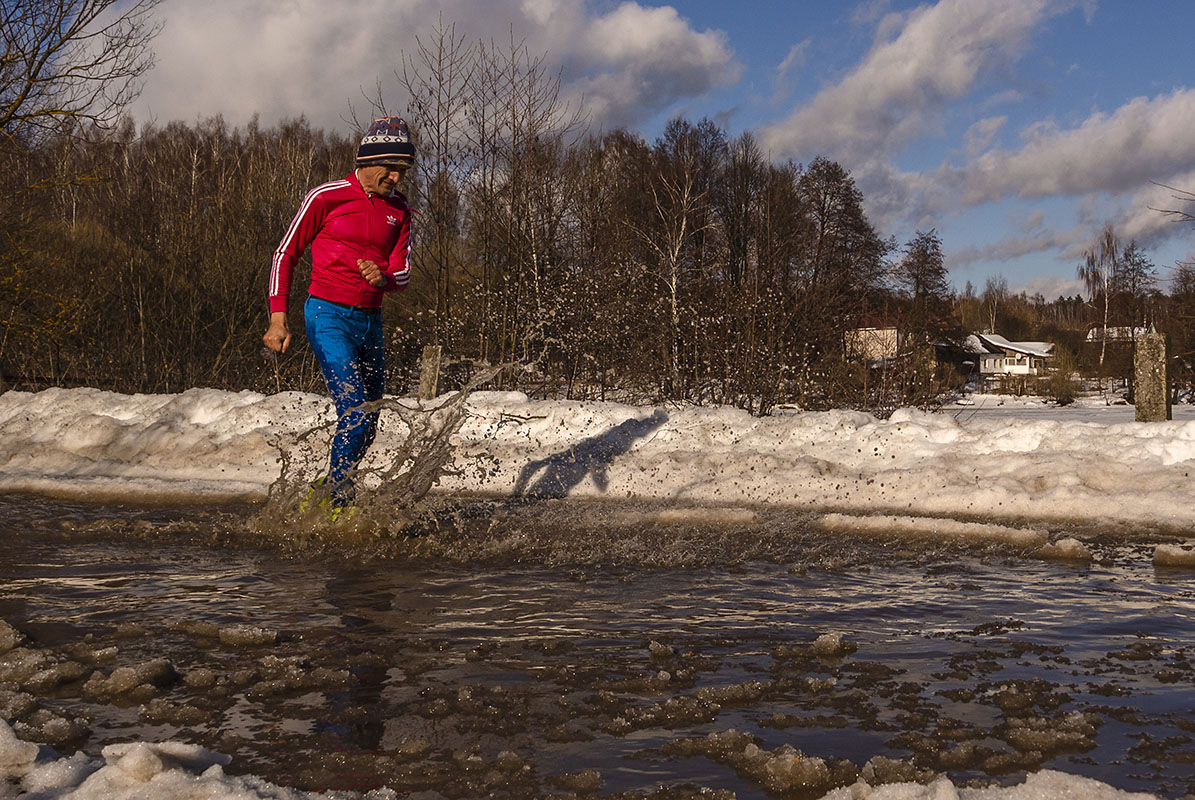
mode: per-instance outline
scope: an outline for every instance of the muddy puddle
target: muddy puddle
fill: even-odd
[[[1120,788],[1176,798],[1195,791],[1195,572],[1154,570],[1151,541],[1088,537],[1091,562],[1046,561],[1002,544],[960,545],[815,531],[799,514],[543,503],[446,502],[398,538],[379,530],[344,546],[325,536],[291,547],[250,524],[254,507],[125,509],[10,495],[0,504],[0,714],[23,737],[71,754],[122,741],[179,739],[229,754],[233,771],[304,789],[389,787],[414,797],[664,797],[812,798],[864,776],[873,783],[949,775],[960,785],[1012,784],[1042,767],[1086,775]]]

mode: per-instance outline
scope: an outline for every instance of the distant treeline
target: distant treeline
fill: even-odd
[[[1132,325],[1146,319],[1172,334],[1178,355],[1187,353],[1195,279],[1181,268],[1170,297],[1157,293],[1148,260],[1135,282],[1106,283],[1109,303],[1011,295],[1000,281],[957,295],[949,290],[939,237],[931,230],[900,244],[876,231],[863,210],[863,196],[844,166],[820,157],[807,164],[772,163],[749,133],[731,139],[711,121],[674,120],[654,143],[626,130],[595,131],[585,125],[584,109],[565,109],[543,64],[518,47],[506,53],[464,45],[441,30],[439,41],[412,60],[403,76],[420,159],[407,184],[416,215],[411,289],[386,303],[390,392],[407,391],[421,346],[444,345],[450,382],[464,377],[472,364],[517,363],[501,380],[534,396],[730,403],[761,413],[778,404],[881,409],[908,402],[928,402],[964,375],[933,360],[933,344],[959,343],[967,330],[993,329],[1008,338],[1056,341],[1095,369],[1083,336],[1090,324]],[[0,366],[12,389],[86,384],[126,392],[173,392],[196,386],[265,391],[323,387],[302,335],[301,302],[292,301],[296,342],[277,360],[263,355],[266,280],[273,251],[308,188],[351,171],[358,134],[327,134],[302,120],[232,129],[215,117],[195,124],[172,123],[5,144],[0,150]],[[900,329],[901,356],[878,371],[849,351],[846,330],[894,325]]]

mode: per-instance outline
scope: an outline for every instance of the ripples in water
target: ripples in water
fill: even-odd
[[[1122,788],[1178,796],[1195,789],[1191,574],[1154,571],[1147,542],[1089,541],[1096,560],[1083,566],[1044,562],[999,545],[970,546],[816,533],[801,517],[756,511],[479,501],[433,508],[400,538],[380,529],[346,544],[326,537],[295,548],[261,534],[252,508],[149,509],[104,507],[11,497],[0,500],[4,546],[0,559],[0,615],[27,639],[0,658],[0,711],[27,737],[93,753],[114,740],[180,738],[235,756],[234,767],[297,788],[390,788],[450,797],[644,796],[663,785],[676,798],[702,787],[746,797],[813,797],[862,773],[874,779],[919,779],[941,770],[959,782],[1011,782],[1043,766],[1088,775]]]

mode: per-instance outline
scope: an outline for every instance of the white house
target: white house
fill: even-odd
[[[978,356],[979,372],[981,376],[1023,375],[1039,375],[1045,372],[1047,361],[1053,358],[1054,344],[1043,342],[1011,342],[998,334],[971,334],[967,339],[966,348]]]

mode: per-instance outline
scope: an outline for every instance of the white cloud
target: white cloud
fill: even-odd
[[[786,77],[795,69],[801,66],[805,63],[807,51],[811,43],[811,40],[805,39],[791,47],[785,58],[777,68],[777,72],[781,77]]]
[[[1195,90],[1180,90],[1151,99],[1136,98],[1110,114],[1096,113],[1073,129],[1062,129],[1052,122],[1038,122],[1023,133],[1025,144],[1021,149],[988,151],[961,168],[943,167],[929,181],[926,174],[896,174],[891,180],[901,183],[907,196],[919,199],[922,213],[943,214],[962,206],[979,206],[1013,196],[1024,198],[1076,197],[1076,224],[1068,229],[1026,230],[988,246],[963,248],[954,255],[953,263],[960,266],[983,261],[1001,262],[1036,252],[1056,252],[1060,258],[1078,262],[1109,221],[1124,241],[1135,240],[1147,249],[1161,247],[1181,236],[1191,237],[1192,226],[1158,210],[1175,208],[1174,192],[1155,184],[1160,183],[1182,189],[1195,186],[1195,139],[1188,130],[1195,117]]]
[[[1190,214],[1195,212],[1195,204],[1190,196],[1183,196],[1182,191],[1195,192],[1195,170],[1189,170],[1144,186],[1132,196],[1124,208],[1113,221],[1114,227],[1120,237],[1126,241],[1135,240],[1145,247],[1180,235],[1195,240],[1195,224],[1165,211],[1182,211]]]
[[[980,120],[972,125],[965,134],[966,152],[969,157],[975,157],[988,148],[996,134],[1007,122],[1007,116],[991,117]]]
[[[1067,279],[1056,276],[1045,276],[1028,279],[1023,286],[1009,288],[1014,292],[1024,291],[1028,295],[1040,294],[1049,302],[1061,297],[1085,296],[1086,292],[1083,282],[1077,279]]]
[[[951,251],[946,255],[949,268],[962,268],[978,262],[1006,261],[1041,252],[1055,252],[1069,248],[1080,238],[1087,235],[1085,229],[1077,228],[1067,231],[1062,231],[1044,227],[1032,230],[1026,230],[992,243],[981,245],[971,245]]]
[[[856,6],[851,15],[851,22],[857,26],[866,26],[874,24],[889,14],[890,0],[868,0]]]
[[[191,121],[221,112],[231,124],[241,124],[256,112],[267,123],[303,115],[319,126],[343,131],[350,101],[368,112],[364,96],[373,96],[380,81],[388,108],[401,111],[405,104],[393,74],[402,67],[402,54],[415,52],[417,34],[427,43],[440,18],[470,43],[492,40],[500,51],[522,41],[534,58],[546,53],[550,75],[560,69],[563,98],[576,101],[582,92],[601,126],[631,125],[662,112],[676,102],[737,80],[741,71],[721,31],[696,31],[670,7],[648,8],[629,1],[604,14],[593,14],[583,0],[392,0],[291,0],[285,3],[268,0],[166,0],[158,9],[167,26],[155,42],[157,63],[133,112],[140,119]]]
[[[629,127],[666,109],[678,100],[699,96],[711,88],[737,83],[743,68],[734,61],[724,34],[716,31],[696,32],[670,7],[647,8],[627,1],[608,14],[582,21],[573,30],[565,66],[566,89],[574,95],[583,92],[587,108],[592,112],[594,125],[606,129],[621,126]]]
[[[1195,138],[1190,134],[1195,115],[1195,90],[1183,89],[1153,98],[1136,98],[1110,114],[1095,113],[1075,129],[1063,130],[1043,122],[1024,132],[1025,145],[1017,150],[988,151],[961,169],[952,169],[945,179],[959,189],[963,201],[971,205],[995,201],[1009,194],[1027,197],[1130,191],[1146,185],[1150,181],[1173,175],[1195,161]]]
[[[783,103],[791,93],[795,82],[794,75],[804,66],[812,40],[806,39],[791,46],[785,57],[775,69],[772,78],[772,103],[777,105]]]
[[[761,133],[762,142],[774,155],[801,158],[823,153],[850,162],[878,154],[894,155],[919,136],[935,128],[945,104],[969,94],[986,70],[1017,60],[1028,40],[1044,20],[1073,8],[1073,3],[1062,0],[944,0],[931,7],[919,7],[905,15],[887,15],[879,24],[877,42],[861,64],[840,82],[826,89],[782,122],[765,127]]]

